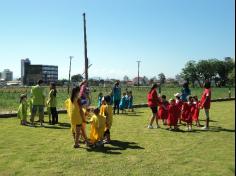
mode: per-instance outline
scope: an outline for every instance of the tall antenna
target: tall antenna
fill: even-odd
[[[85,78],[88,82],[88,64],[87,49],[87,42],[86,27],[86,22],[85,13],[83,13],[84,28],[84,47],[85,61]]]

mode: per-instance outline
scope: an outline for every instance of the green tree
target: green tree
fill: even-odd
[[[71,77],[71,81],[74,82],[81,82],[83,80],[83,76],[80,74],[75,74],[77,75],[74,75]]]
[[[164,73],[160,73],[159,75],[158,73],[158,77],[159,79],[161,84],[164,84],[166,80],[166,77]]]
[[[200,84],[198,85],[201,86],[201,81],[200,83],[199,75],[197,69],[197,65],[196,61],[192,60],[191,60],[187,62],[185,66],[182,70],[181,74],[180,74],[182,78],[188,82],[191,82],[193,87],[195,87],[195,83],[196,81]]]

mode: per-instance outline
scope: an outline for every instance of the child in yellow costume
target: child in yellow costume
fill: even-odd
[[[65,101],[65,106],[67,110],[67,113],[71,123],[71,130],[73,135],[74,141],[74,148],[79,148],[79,142],[80,134],[82,126],[82,122],[84,121],[84,114],[80,105],[78,102],[79,102],[79,94],[80,88],[78,87],[76,87],[72,89],[71,97]]]
[[[105,129],[104,136],[104,143],[110,143],[110,130],[112,125],[113,119],[113,114],[112,110],[113,110],[111,103],[111,98],[109,95],[104,97],[102,105],[100,111],[100,115],[105,116],[106,118],[106,125],[104,131]]]
[[[24,94],[23,93],[20,97],[20,104],[18,110],[17,115],[20,120],[20,124],[23,125],[27,125],[27,114],[28,116],[27,111],[28,107],[27,102],[27,96]]]
[[[94,115],[91,117],[90,122],[91,123],[90,136],[91,144],[96,144],[102,142],[104,134],[105,124],[106,126],[106,118],[103,116],[99,114],[99,110],[97,107],[94,111]]]

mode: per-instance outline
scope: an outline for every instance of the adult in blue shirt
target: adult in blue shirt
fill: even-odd
[[[119,81],[115,81],[117,82],[115,83],[113,88],[112,89],[112,94],[114,105],[113,109],[113,113],[114,115],[116,110],[117,110],[117,114],[119,114],[119,106],[121,98],[121,89],[119,85],[120,83]]]
[[[183,88],[181,90],[181,97],[180,97],[182,101],[187,102],[187,98],[190,94],[191,96],[191,89],[190,91],[188,82],[186,82],[183,84]]]

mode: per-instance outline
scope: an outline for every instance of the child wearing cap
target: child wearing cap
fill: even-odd
[[[20,96],[20,104],[18,110],[17,115],[20,120],[20,124],[23,125],[27,125],[27,107],[28,109],[27,100],[27,95],[23,94]]]

